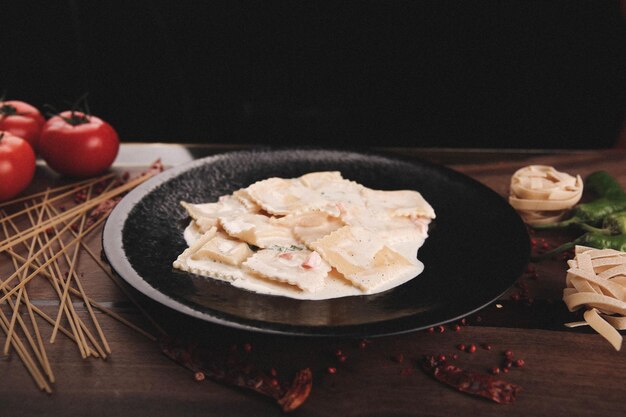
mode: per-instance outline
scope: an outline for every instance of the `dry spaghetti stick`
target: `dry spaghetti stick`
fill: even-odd
[[[81,341],[84,346],[85,357],[95,353],[88,345],[85,335],[95,347],[97,352],[97,356],[102,357],[103,359],[107,357],[107,355],[98,343],[82,320],[78,317],[70,298],[66,296],[64,301],[60,302],[60,306],[67,305],[76,323],[77,336]],[[66,281],[63,280],[58,263],[55,261],[54,265],[57,270],[57,278],[54,278],[53,285],[61,301],[63,299],[62,292],[58,286],[59,282],[63,287]],[[62,239],[59,239],[60,249],[64,251],[64,256],[69,266],[75,263],[69,259],[67,252]],[[59,319],[63,309],[60,308],[57,317]],[[42,208],[49,214],[48,206]],[[59,233],[55,225],[53,227],[55,233]],[[69,281],[73,271],[68,274],[68,281]],[[55,322],[55,327],[58,328],[58,321]],[[50,341],[54,344],[54,339]],[[52,252],[50,249],[50,253],[52,256]]]
[[[100,347],[91,333],[76,313],[70,300],[68,309],[67,305],[62,305],[71,327],[74,332],[73,340],[77,343],[82,357],[85,358],[90,354],[96,357],[101,357],[105,359],[106,355]],[[42,271],[42,274],[53,280],[53,286],[60,298],[61,292],[56,282],[62,282],[62,280],[54,277],[54,272],[51,265],[47,265],[51,272]],[[97,352],[89,347],[83,333],[83,328],[87,334],[87,336],[97,349]],[[26,263],[27,260],[11,251],[12,255]],[[9,222],[15,231],[18,232],[17,228],[13,222],[9,220]],[[62,276],[58,265],[55,261],[54,265],[57,269],[57,273]],[[29,211],[28,216],[31,223],[35,223]],[[38,235],[37,240],[41,246],[43,246]],[[45,251],[43,254],[45,259],[48,260]],[[49,248],[51,255],[53,253],[51,248]],[[47,242],[49,239],[45,234]],[[29,264],[32,269],[34,267]]]
[[[137,178],[95,198],[85,202],[67,211],[60,215],[46,221],[39,225],[30,228],[22,232],[21,237],[15,237],[11,239],[7,239],[0,243],[0,253],[9,247],[15,245],[52,226],[81,214],[101,203],[133,188],[151,177],[154,174],[146,174]]]
[[[93,179],[88,179],[81,181],[61,186],[50,188],[47,189],[51,194],[65,190],[71,188],[73,193],[77,191],[85,188],[90,185],[94,185],[99,182],[104,181],[111,178],[117,174],[112,173]],[[15,204],[20,202],[32,200],[43,195],[46,191],[35,193],[30,195],[14,199],[6,202],[0,203],[0,208]]]
[[[98,265],[107,276],[124,294],[148,320],[160,334],[166,334],[165,330],[160,326],[142,306],[138,303],[134,297],[120,281],[111,273],[109,269],[97,255],[81,240],[81,244],[83,248]],[[53,206],[47,206],[51,209],[56,212],[56,208]],[[70,229],[70,234],[71,232],[75,237],[77,233]]]
[[[67,279],[62,283],[63,293],[60,302],[62,304],[66,302],[68,294],[68,290],[70,286],[72,279],[75,274],[75,266],[77,261],[80,245],[76,244],[74,247],[73,257],[69,263],[69,271],[67,275]],[[54,343],[62,315],[61,309],[59,309],[50,340],[51,343]],[[79,241],[82,241],[82,234],[84,229],[86,217],[84,212],[81,217],[79,229]],[[61,249],[65,249],[61,238],[59,242]],[[88,195],[87,199],[89,199],[91,192],[91,187],[89,187]],[[45,205],[42,207],[45,209]]]
[[[94,312],[90,302],[85,293],[79,278],[75,270],[76,261],[80,245],[76,244],[73,258],[71,262],[67,280],[65,282],[63,297],[61,301],[62,303],[67,296],[70,287],[71,277],[73,276],[84,302],[91,317],[95,327],[107,353],[110,354],[111,350],[107,340]],[[51,343],[54,343],[60,322],[61,315],[59,311],[51,339]],[[85,224],[86,216],[83,215],[81,222],[80,231],[82,233]],[[62,250],[64,247],[63,241],[59,240]],[[80,241],[82,244],[82,239]]]
[[[32,339],[32,337],[20,315],[14,311],[14,315],[18,320],[21,327],[34,352],[51,382],[55,383],[55,377],[48,359],[44,343],[35,317],[33,313],[33,306],[31,305],[28,293],[24,290],[24,299],[37,342],[38,350],[36,347]],[[1,223],[5,236],[8,236],[8,231],[5,223]],[[14,267],[17,271],[18,267],[16,259],[12,257]],[[7,344],[5,347],[7,350],[10,337],[7,336]],[[9,303],[13,308],[13,303],[11,299],[9,299]],[[33,244],[28,253],[32,253]],[[18,304],[16,300],[15,307],[17,309]],[[0,214],[4,214],[4,212],[0,210]],[[32,243],[35,244],[35,238]]]
[[[77,314],[69,297],[66,297],[66,301],[60,303],[60,306],[68,306],[69,311],[73,314],[73,319],[76,323],[77,337],[81,342],[85,350],[81,350],[81,355],[84,357],[91,355],[105,359],[107,355],[84,323]],[[62,277],[58,263],[55,260],[54,265],[57,271],[58,278],[54,278],[53,286],[55,289],[60,300],[62,298],[62,293],[58,285],[59,282],[62,286],[66,283],[65,282]],[[72,262],[68,257],[67,252],[61,237],[58,241],[60,245],[60,249],[64,251],[64,256],[69,266],[75,264],[75,258]],[[95,347],[96,351],[90,348],[85,338],[85,334],[94,347]],[[42,210],[45,210],[49,214],[48,206],[44,206]],[[53,226],[55,233],[60,234],[55,226]],[[73,270],[68,275],[68,280],[71,278]],[[92,318],[99,325],[94,315]],[[59,311],[59,315],[61,314],[62,310],[60,307]],[[52,255],[52,251],[49,247],[50,254]],[[46,241],[48,238],[46,234]]]
[[[0,220],[0,222],[8,221],[37,209],[44,205],[41,203],[37,203],[28,208],[22,210],[12,214]],[[76,190],[71,190],[53,197],[48,200],[48,204],[64,198],[73,194],[75,194]],[[84,187],[78,188],[83,189]]]
[[[11,340],[15,350],[30,374],[41,390],[42,389],[49,393],[53,392],[52,391],[49,385],[35,364],[32,358],[17,335]],[[6,334],[8,331],[8,320],[1,309],[0,311],[0,326]]]
[[[68,321],[73,332],[78,347],[82,357],[86,358],[88,350],[87,343],[83,335],[79,326],[74,322],[77,316],[73,309],[73,305],[69,304],[69,309],[67,305],[60,306],[66,314]],[[14,253],[12,253],[13,256],[21,259],[23,263],[33,269],[31,263],[33,260],[37,262],[37,257],[29,258],[29,260],[25,259]],[[40,248],[44,249],[44,246],[39,235],[37,235],[36,237]],[[28,217],[32,225],[36,224],[30,212],[27,212]],[[9,220],[10,224],[16,233],[19,233],[19,231],[13,222]],[[46,267],[50,272],[50,274],[55,274],[51,264]],[[61,275],[58,263],[55,262],[54,265],[57,269],[57,273]],[[48,235],[44,233],[45,238],[47,243],[51,243]],[[45,249],[43,252],[43,256],[46,261],[48,260]],[[49,244],[47,248],[52,256],[53,252]],[[45,270],[41,270],[41,274],[47,274]],[[60,234],[55,237],[60,239]],[[60,293],[57,288],[57,293]]]
[[[14,304],[13,315],[12,315],[6,342],[4,346],[4,354],[7,355],[9,351],[11,338],[12,338],[17,317],[19,314],[19,308],[21,304],[22,297],[25,291],[25,287],[23,287],[18,293]],[[35,246],[36,242],[36,238],[34,236],[28,249],[28,258],[31,259]],[[22,274],[22,279],[25,277],[29,270],[25,268]],[[41,222],[43,213],[43,211],[41,211],[38,216],[38,222]],[[44,197],[44,204],[47,199],[48,194],[47,191]]]
[[[81,327],[79,323],[79,318],[70,299],[65,304],[61,303],[59,306],[59,310],[64,312],[77,341],[77,345],[82,358],[86,358],[91,350],[88,345]],[[52,279],[51,283],[60,300],[62,293],[58,285],[58,282],[62,282],[62,273],[58,261],[56,260],[47,267]],[[55,225],[54,227],[55,235],[58,239],[58,241],[62,241],[61,236]],[[48,250],[50,256],[55,255],[52,249],[49,245]],[[48,261],[49,257],[44,250],[43,256],[45,261]],[[50,242],[48,235],[44,234],[46,242]],[[43,246],[41,242],[39,246]],[[67,254],[64,255],[67,259]],[[29,213],[29,218],[31,217]]]
[[[104,313],[117,320],[121,323],[143,335],[154,342],[158,339],[155,336],[142,329],[130,322],[111,310],[98,303],[91,298],[87,298],[91,305]],[[42,270],[42,275],[43,275],[50,280],[60,280],[52,275],[48,272]],[[21,262],[27,261],[26,259],[11,251],[7,252]],[[69,288],[71,293],[80,297],[81,295],[79,291],[73,288]],[[54,325],[54,320],[47,316],[43,318],[50,323]],[[33,304],[33,309],[40,315],[41,310],[37,309]],[[75,342],[74,336],[70,335],[68,336]],[[59,327],[61,331],[65,330],[67,332],[63,327]],[[29,266],[34,269],[34,265]]]
[[[48,375],[50,382],[54,382],[54,376],[51,369],[47,356],[42,356],[41,352],[45,352],[45,349],[40,345],[39,350],[36,343],[33,339],[25,323],[22,318],[18,314],[18,323],[23,330],[27,340],[29,343],[39,362],[42,366]],[[10,307],[13,307],[13,302],[11,298],[8,299]],[[6,290],[3,291],[6,292]]]
[[[101,218],[88,228],[78,237],[74,239],[69,243],[67,245],[65,250],[60,250],[45,262],[19,284],[17,285],[4,296],[0,298],[0,303],[4,301],[10,295],[19,290],[22,286],[26,285],[29,281],[51,263],[62,255],[70,247],[78,242],[79,238],[89,233],[90,232],[103,222],[105,218]],[[13,275],[0,285],[0,289],[4,288],[13,277]],[[62,232],[66,231],[69,225],[62,230]],[[24,265],[19,268],[21,269],[27,267]],[[33,256],[38,256],[41,254],[38,253]],[[44,247],[50,246],[47,243]],[[41,252],[44,248],[39,251]],[[52,242],[53,240],[49,241]]]
[[[26,264],[24,264],[14,273],[6,279],[0,285],[0,290],[15,278],[21,274],[22,270],[27,268],[29,266]],[[32,257],[38,257],[43,252],[51,246],[53,242],[54,242],[60,238],[60,235],[57,235],[47,243],[38,250]],[[70,228],[73,223],[76,219],[71,222],[60,232],[63,233]],[[58,252],[54,259],[55,259],[61,255],[61,252]],[[15,245],[11,244],[10,246],[0,251],[1,252]],[[14,242],[17,244],[22,242]],[[2,300],[0,298],[0,303]],[[14,288],[18,288],[18,286]]]

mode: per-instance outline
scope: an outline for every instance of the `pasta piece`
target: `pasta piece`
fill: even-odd
[[[583,191],[583,181],[579,175],[574,177],[566,173],[557,171],[553,166],[531,165],[522,168],[515,172],[511,179],[509,202],[518,212],[526,224],[537,225],[558,222],[569,208],[573,207],[580,199]]]
[[[272,178],[253,183],[246,190],[251,198],[267,212],[274,215],[285,215],[296,212],[308,210],[324,206],[327,203],[320,197],[319,193],[307,187],[299,181],[290,179]]]
[[[423,265],[415,255],[427,236],[428,225],[435,216],[434,210],[419,193],[407,190],[395,191],[370,190],[355,182],[345,179],[336,171],[310,173],[293,179],[270,178],[253,184],[213,203],[195,204],[180,202],[192,218],[183,235],[189,246],[174,262],[175,268],[201,275],[229,281],[236,286],[270,294],[280,294],[301,299],[325,299],[387,290],[410,280],[423,270]],[[613,260],[590,259],[588,264],[607,271],[626,266]],[[609,289],[594,282],[577,283],[579,288],[606,293]],[[262,248],[256,253],[250,245]]]
[[[275,223],[284,225],[288,227],[292,228],[295,237],[308,246],[313,242],[327,235],[344,226],[344,223],[336,217],[330,216],[324,212],[318,211],[289,215],[276,220]]]
[[[305,174],[298,179],[307,187],[313,189],[317,189],[326,186],[329,182],[342,180],[343,178],[340,172],[336,171],[325,171],[321,172],[316,172]]]
[[[385,245],[377,235],[360,227],[346,226],[311,244],[313,248],[321,254],[326,261],[355,285],[367,292],[371,291],[388,281],[413,270],[414,266],[411,262]]]
[[[194,256],[199,251],[210,241],[217,235],[217,229],[213,227],[199,238],[198,240],[183,252],[173,263],[174,268],[199,275],[227,281],[231,281],[243,278],[245,273],[237,266],[224,263],[211,259],[206,256]]]
[[[213,238],[209,240],[193,254],[191,256],[192,259],[209,259],[231,265],[238,266],[246,259],[253,254],[247,243],[234,239],[224,233],[218,232]]]
[[[264,278],[277,281],[284,282],[294,285],[305,291],[313,292],[320,289],[324,286],[324,280],[331,268],[317,253],[305,249],[297,251],[283,251],[271,249],[264,249],[259,251],[243,263],[247,270]]]
[[[208,230],[214,226],[218,226],[218,217],[226,215],[236,215],[249,212],[249,210],[237,199],[230,196],[221,196],[219,201],[214,203],[194,204],[181,201],[181,205],[186,209],[191,218],[195,220],[199,228],[204,231]]]
[[[433,219],[435,218],[435,213],[432,207],[422,196],[419,192],[410,190],[387,191],[375,190],[364,188],[363,193],[368,207],[387,212],[391,216],[404,216],[423,217]]]
[[[241,189],[234,192],[233,195],[249,212],[259,212],[262,208],[251,198],[246,189]]]
[[[626,257],[626,253],[609,249],[599,250],[578,246],[575,248],[576,257],[568,262],[569,268],[567,272],[566,285],[563,294],[563,299],[570,312],[582,307],[588,308],[584,314],[585,324],[589,325],[611,343],[616,350],[621,350],[622,338],[616,329],[626,329],[626,266],[623,262]]]
[[[266,248],[274,246],[287,247],[299,244],[292,232],[291,228],[272,223],[269,217],[259,214],[247,213],[235,216],[225,216],[219,218],[219,222],[223,229],[231,236],[261,248]]]

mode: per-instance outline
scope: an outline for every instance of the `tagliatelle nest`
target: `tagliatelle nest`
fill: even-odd
[[[553,166],[531,165],[517,170],[511,178],[509,202],[518,212],[526,224],[534,225],[545,224],[559,221],[566,212],[580,200],[583,190],[583,179],[578,175],[574,177],[566,173],[557,171]]]
[[[626,253],[611,249],[595,249],[583,246],[576,246],[576,257],[568,262],[569,268],[567,272],[566,287],[563,293],[563,298],[569,310],[573,311],[583,307],[587,308],[582,322],[566,323],[567,327],[575,327],[583,325],[589,325],[612,344],[616,350],[620,350],[622,342],[622,336],[617,330],[626,330]]]

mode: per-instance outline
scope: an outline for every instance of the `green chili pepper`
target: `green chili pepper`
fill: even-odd
[[[626,194],[620,184],[609,174],[605,171],[596,171],[589,175],[585,181],[585,187],[600,197],[604,197],[611,200],[616,199],[621,199],[626,198]]]
[[[580,224],[580,227],[585,230],[591,232],[599,233],[607,235],[626,234],[626,211],[623,211],[615,213],[609,215],[604,218],[602,224],[602,228],[595,227],[585,224]]]
[[[605,217],[614,213],[626,210],[626,194],[618,182],[605,171],[598,171],[589,175],[586,181],[586,187],[601,197],[591,202],[578,205],[572,209],[572,216],[567,220],[560,222],[534,226],[532,227],[539,230],[546,229],[564,228],[573,225],[578,225],[585,224],[595,226],[600,224]]]
[[[566,243],[547,253],[531,258],[532,261],[539,261],[560,253],[579,245],[592,247],[598,249],[613,249],[626,252],[626,234],[612,235],[607,235],[602,233],[588,232],[571,242]]]

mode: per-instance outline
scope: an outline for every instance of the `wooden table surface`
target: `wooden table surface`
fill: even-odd
[[[616,352],[602,337],[585,328],[569,329],[562,324],[580,317],[567,311],[561,300],[566,266],[563,260],[552,260],[536,265],[537,277],[524,273],[518,284],[528,286],[532,302],[510,299],[520,288],[514,287],[496,303],[467,318],[468,325],[455,332],[449,324],[443,333],[426,331],[373,339],[363,348],[359,340],[298,338],[248,333],[195,321],[133,293],[140,303],[169,334],[220,351],[249,344],[252,349],[247,357],[263,369],[275,368],[280,380],[289,380],[298,369],[309,367],[313,372],[313,388],[309,399],[293,414],[299,416],[494,416],[498,415],[525,416],[626,416],[626,351]],[[98,311],[99,319],[113,352],[107,360],[81,359],[75,345],[62,336],[46,347],[56,378],[51,396],[39,391],[15,354],[0,360],[0,416],[266,416],[282,414],[275,402],[255,393],[210,381],[195,381],[193,373],[164,356],[156,343]],[[552,165],[562,171],[586,175],[596,170],[607,170],[626,187],[626,152],[610,150],[575,152],[409,149],[386,149],[388,153],[421,158],[447,165],[480,181],[505,198],[512,172],[528,164]],[[526,365],[499,377],[523,387],[514,405],[502,405],[457,392],[430,377],[415,365],[426,354],[460,355],[456,363],[463,368],[484,373],[501,363],[505,348],[524,360]],[[150,332],[155,332],[135,306],[90,258],[82,255],[78,266],[87,295]],[[114,170],[138,172],[159,156],[169,165],[232,149],[227,146],[126,145],[122,149]],[[32,304],[55,316],[58,303],[43,280],[31,282],[29,289]],[[59,183],[60,179],[40,165],[32,190]],[[538,235],[552,245],[569,237],[558,233]],[[479,345],[475,354],[460,352],[455,347],[461,343]],[[90,236],[88,244],[99,253],[101,247],[99,231]],[[1,257],[0,276],[12,271],[8,258]],[[80,315],[88,317],[83,302],[73,302]],[[340,364],[334,354],[340,348],[347,358]],[[50,335],[51,327],[42,323],[43,336]],[[489,351],[479,347],[486,342],[493,348]],[[329,374],[328,367],[336,367],[337,373]],[[4,333],[0,333],[0,345],[4,345]],[[400,364],[397,358],[401,353],[405,359]]]

